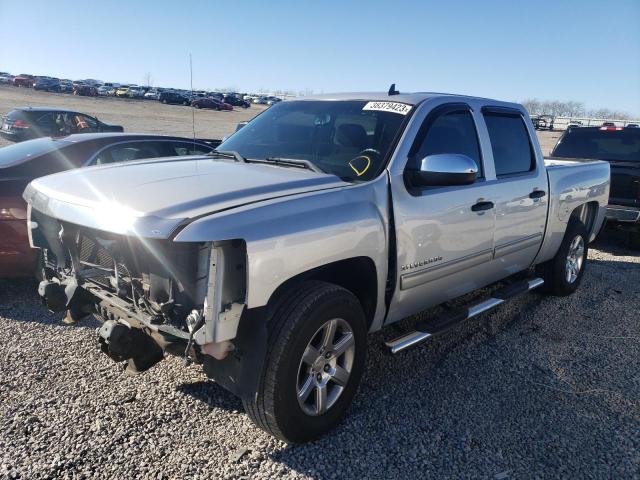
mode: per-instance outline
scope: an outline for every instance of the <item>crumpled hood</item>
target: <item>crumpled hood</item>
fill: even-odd
[[[143,237],[166,238],[179,225],[191,219],[235,207],[279,197],[349,185],[333,175],[322,174],[303,169],[253,163],[240,163],[229,160],[207,157],[188,157],[85,168],[52,175],[34,180],[25,188],[24,197],[36,210],[58,219],[85,226],[115,233],[135,233]]]

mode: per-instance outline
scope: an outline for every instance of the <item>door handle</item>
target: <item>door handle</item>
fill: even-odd
[[[541,190],[533,190],[529,195],[530,198],[534,199],[538,199],[544,197],[546,194],[546,192]]]
[[[471,209],[472,211],[476,212],[488,210],[494,208],[494,203],[489,201],[480,201],[472,206]]]

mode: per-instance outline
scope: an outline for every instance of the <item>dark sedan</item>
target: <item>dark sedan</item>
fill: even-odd
[[[45,107],[28,107],[13,110],[4,117],[0,130],[0,135],[4,138],[15,142],[47,136],[58,137],[78,133],[117,132],[124,132],[123,127],[104,123],[94,117],[78,112]]]
[[[60,92],[60,82],[58,79],[48,78],[38,78],[34,83],[34,90],[39,90],[55,92]]]
[[[198,108],[205,108],[219,110],[233,110],[233,106],[229,104],[213,98],[199,98],[191,101],[191,106]]]
[[[105,134],[94,134],[72,135],[57,139],[46,137],[15,144],[0,149],[0,277],[32,276],[37,270],[37,251],[30,248],[28,238],[26,204],[21,196],[24,189],[30,181],[41,176],[81,167],[150,158],[205,154],[211,152],[217,144],[214,140],[210,144],[203,141],[177,137],[154,135],[110,133]]]
[[[228,104],[234,106],[245,108],[249,108],[250,107],[250,103],[249,102],[242,99],[235,95],[225,95],[222,99],[223,102]]]

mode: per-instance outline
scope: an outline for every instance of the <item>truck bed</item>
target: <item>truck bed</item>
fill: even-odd
[[[608,200],[610,168],[609,163],[603,161],[587,159],[574,159],[545,157],[549,189],[551,193],[547,223],[543,244],[537,257],[536,263],[547,261],[554,256],[563,238],[571,213],[578,207],[586,202],[592,207],[584,209],[581,213],[582,219],[590,228],[589,242],[594,240],[605,218],[606,212],[605,208],[598,208],[598,203],[605,206]]]

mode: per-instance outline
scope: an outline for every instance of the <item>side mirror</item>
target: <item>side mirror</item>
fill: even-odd
[[[465,185],[474,183],[478,172],[478,168],[474,160],[467,156],[462,154],[436,154],[426,156],[421,160],[416,168],[407,170],[410,182],[415,186],[442,186]]]

